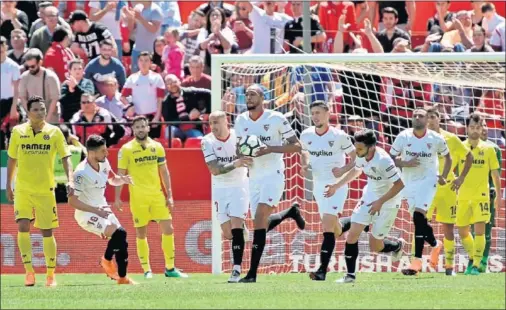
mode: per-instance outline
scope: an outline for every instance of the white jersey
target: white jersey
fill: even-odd
[[[296,135],[291,127],[287,119],[280,113],[266,108],[259,118],[255,120],[251,119],[248,110],[237,117],[234,127],[238,138],[250,135],[256,135],[265,145],[272,146],[283,146],[283,139],[288,139]],[[252,180],[259,179],[272,174],[280,173],[284,173],[284,167],[283,154],[279,153],[272,153],[260,157],[254,158],[253,164],[249,171],[249,175]]]
[[[204,157],[206,163],[217,160],[219,164],[227,164],[232,162],[237,159],[236,150],[237,137],[235,132],[232,128],[229,135],[225,140],[221,140],[215,137],[213,133],[208,134],[201,140],[201,147]],[[212,176],[212,184],[213,188],[242,187],[247,183],[247,168],[243,167],[241,168],[237,168],[225,174],[214,176]]]
[[[326,182],[336,180],[331,170],[336,167],[340,168],[344,166],[346,162],[346,158],[345,154],[349,154],[355,150],[355,148],[349,136],[343,131],[334,127],[329,127],[327,131],[321,135],[316,132],[316,127],[312,126],[303,131],[300,138],[303,150],[307,151],[310,155],[309,160],[313,175],[316,182]]]
[[[393,183],[400,179],[400,176],[397,168],[393,160],[386,151],[376,146],[374,157],[368,162],[365,157],[357,157],[355,164],[356,168],[361,169],[367,177],[366,191],[374,193],[379,197],[385,194],[393,185]]]
[[[108,206],[105,196],[105,191],[111,169],[109,162],[107,159],[103,163],[99,163],[99,171],[97,171],[89,164],[87,159],[78,164],[73,174],[75,188],[74,189],[75,194],[81,202],[97,208]],[[84,211],[76,210],[76,214]]]
[[[423,137],[418,137],[414,135],[413,129],[406,129],[397,136],[391,148],[390,153],[393,156],[401,156],[402,161],[408,161],[417,156],[420,162],[419,167],[403,167],[402,172],[403,180],[407,183],[414,181],[422,180],[428,178],[437,177],[439,168],[438,156],[444,156],[449,153],[449,151],[445,139],[439,134],[434,131],[428,129]]]

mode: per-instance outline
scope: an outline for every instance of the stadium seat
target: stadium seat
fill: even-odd
[[[119,149],[125,144],[129,142],[132,138],[131,136],[124,136],[119,140],[117,144],[111,146],[110,148],[115,149]]]
[[[201,148],[201,142],[202,138],[200,137],[196,137],[194,138],[188,138],[185,143],[184,147],[187,148]]]
[[[160,142],[163,146],[165,148],[182,148],[183,146],[183,145],[182,141],[178,138],[172,138],[171,144],[170,142],[169,144],[169,140],[165,139],[157,138],[156,141]]]

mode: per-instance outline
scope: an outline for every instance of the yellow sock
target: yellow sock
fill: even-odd
[[[43,250],[45,258],[46,264],[46,270],[47,276],[53,276],[55,272],[56,265],[57,251],[56,241],[53,235],[50,237],[43,237]]]
[[[165,263],[166,268],[170,270],[174,268],[175,264],[174,263],[175,256],[174,243],[174,236],[173,234],[169,235],[164,235],[163,233],[162,238],[162,249],[164,253]]]
[[[151,271],[149,259],[149,246],[147,240],[147,238],[142,239],[136,238],[137,254],[142,267],[144,272],[146,272]]]
[[[444,238],[444,244],[445,262],[445,266],[449,268],[452,267],[453,267],[454,263],[455,243],[455,241]]]
[[[474,241],[472,236],[470,232],[466,237],[461,239],[462,244],[465,250],[471,259],[473,257],[474,253]]]
[[[477,267],[479,267],[482,258],[486,243],[485,235],[476,235],[475,238],[474,246],[473,265]]]
[[[30,233],[28,232],[18,232],[17,238],[18,244],[18,248],[19,248],[23,264],[26,272],[34,272],[34,271],[32,263],[32,247],[30,237]]]

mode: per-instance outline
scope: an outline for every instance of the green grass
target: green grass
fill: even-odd
[[[478,276],[465,276],[460,274],[456,277],[447,277],[442,274],[423,274],[418,277],[405,277],[398,273],[358,274],[358,282],[353,285],[340,285],[333,282],[341,275],[329,274],[326,282],[311,282],[305,274],[260,275],[256,284],[226,284],[227,275],[215,276],[207,274],[192,274],[189,279],[167,279],[161,275],[156,275],[150,280],[144,280],[142,275],[133,275],[133,279],[141,284],[134,286],[119,286],[103,275],[57,274],[58,288],[44,288],[44,275],[38,275],[36,287],[23,287],[24,277],[17,275],[1,275],[1,308],[36,308],[40,309],[77,308],[82,309],[103,308],[149,308],[153,309],[168,308],[325,308],[419,308],[505,308],[505,273],[485,274]]]

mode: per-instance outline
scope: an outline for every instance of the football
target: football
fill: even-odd
[[[247,135],[249,136],[242,137],[239,143],[239,149],[241,154],[247,156],[255,157],[258,150],[263,144],[259,138],[257,136],[253,135]]]

